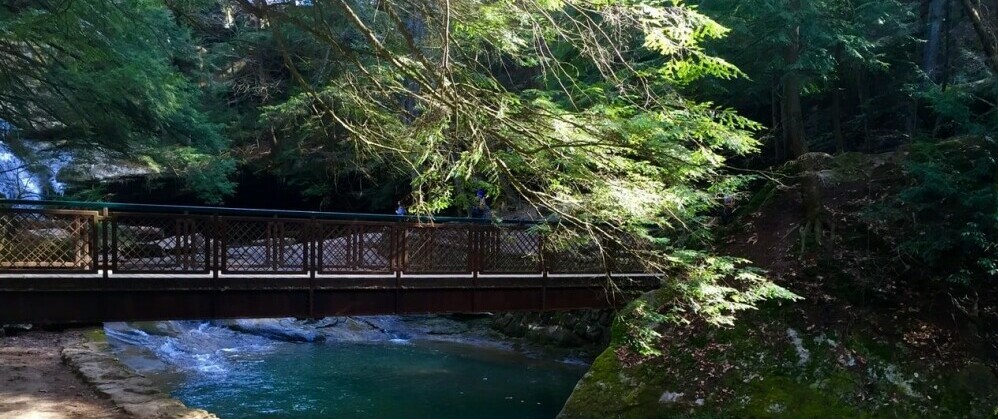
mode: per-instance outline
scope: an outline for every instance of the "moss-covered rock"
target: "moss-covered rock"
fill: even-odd
[[[938,368],[913,358],[901,343],[884,341],[858,331],[845,335],[815,327],[777,307],[768,307],[743,319],[734,328],[718,328],[705,325],[682,327],[665,332],[663,356],[640,360],[615,335],[610,347],[597,358],[564,407],[560,418],[750,417],[755,418],[928,417],[981,418],[998,416],[998,378],[985,363],[970,362],[960,368]],[[614,333],[622,333],[626,328],[615,324]]]

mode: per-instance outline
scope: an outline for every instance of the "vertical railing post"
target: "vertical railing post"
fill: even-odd
[[[476,312],[477,305],[478,276],[480,267],[481,245],[481,230],[477,224],[465,224],[468,231],[468,268],[472,273],[472,292],[471,311]]]
[[[186,217],[182,217],[174,220],[174,227],[176,232],[175,247],[174,251],[176,259],[176,265],[179,265],[181,270],[187,270],[191,265],[191,258],[194,254],[190,237],[191,232],[189,230],[186,221]],[[188,253],[188,249],[190,249],[191,253]]]
[[[218,244],[216,247],[216,268],[219,273],[216,277],[220,276],[221,273],[226,271],[228,260],[228,253],[227,232],[228,226],[226,221],[219,215],[215,214],[213,216],[215,220]]]
[[[206,232],[209,237],[206,241],[208,259],[206,260],[206,264],[211,274],[209,278],[209,305],[212,318],[217,317],[217,308],[220,291],[219,282],[220,273],[223,265],[221,253],[224,248],[224,244],[222,243],[223,229],[220,217],[216,214],[210,214],[208,217],[208,227]]]
[[[118,269],[120,250],[118,247],[118,222],[115,216],[110,216],[110,244],[108,247],[108,251],[110,255],[108,270],[111,271]]]
[[[276,272],[278,264],[276,258],[276,240],[277,235],[276,228],[277,221],[273,222],[268,222],[266,226],[265,239],[265,254],[266,252],[265,264],[270,266],[272,270]],[[274,218],[276,218],[275,214]]]
[[[54,262],[63,265],[67,264],[75,270],[88,270],[85,261],[87,256],[90,256],[90,245],[95,235],[85,227],[89,222],[84,219],[82,215],[75,215],[70,222],[70,227],[72,243],[72,261],[68,263],[59,260],[58,256],[54,257]]]
[[[100,210],[99,220],[103,245],[100,250],[102,261],[99,262],[103,270],[102,274],[98,276],[97,281],[98,296],[96,301],[98,314],[101,320],[107,319],[107,307],[106,296],[104,290],[107,286],[112,266],[111,255],[116,255],[117,253],[113,247],[116,243],[116,234],[111,230],[116,228],[116,222],[111,218],[108,207],[105,207]]]
[[[542,279],[541,290],[542,296],[541,307],[541,311],[545,311],[547,299],[546,294],[548,283],[548,262],[546,246],[546,237],[544,234],[538,233],[538,258],[539,256],[538,267],[541,271]]]
[[[344,264],[349,266],[352,269],[359,269],[364,264],[363,255],[363,231],[356,223],[351,223],[344,229],[346,233],[346,237],[344,237],[345,247]],[[390,241],[395,237],[392,235],[389,239]]]
[[[466,229],[467,251],[468,256],[466,263],[466,269],[472,273],[473,278],[477,278],[479,259],[480,239],[480,232],[477,225],[469,224],[464,225]]]
[[[110,257],[112,250],[111,248],[112,244],[109,239],[113,222],[111,219],[108,207],[103,207],[100,212],[100,216],[99,227],[101,231],[100,256],[99,269],[102,269],[102,276],[105,280],[109,278],[109,272],[111,268],[111,264]],[[99,286],[102,284],[99,280]]]
[[[217,277],[217,269],[218,265],[217,256],[217,251],[219,236],[219,228],[217,221],[216,216],[212,214],[207,217],[207,224],[205,230],[207,236],[206,243],[207,247],[206,266],[210,273],[212,278],[213,279]]]
[[[303,236],[304,248],[306,255],[306,268],[309,274],[308,293],[308,311],[310,319],[315,319],[314,300],[315,278],[320,265],[319,255],[318,251],[319,243],[322,239],[321,224],[317,221],[315,217],[312,217],[311,222],[306,225],[307,230]]]
[[[399,315],[399,302],[401,293],[402,279],[402,272],[405,266],[406,260],[406,234],[404,222],[401,216],[396,222],[394,228],[392,229],[395,243],[393,247],[393,262],[395,273],[394,313]]]

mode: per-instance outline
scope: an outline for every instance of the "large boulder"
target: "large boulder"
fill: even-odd
[[[219,320],[214,323],[240,332],[263,336],[278,340],[306,342],[327,341],[344,341],[349,342],[379,340],[386,340],[392,337],[385,329],[372,320],[358,317],[330,317],[316,320],[302,320],[291,318]]]
[[[642,356],[628,345],[627,328],[620,319],[615,325],[612,344],[594,361],[589,372],[581,379],[560,414],[560,418],[743,417],[792,418],[905,417],[989,418],[998,416],[998,378],[985,361],[953,359],[954,368],[941,368],[939,363],[925,359],[903,342],[893,341],[870,331],[856,328],[845,334],[811,324],[800,316],[790,315],[785,307],[765,307],[758,312],[739,320],[735,327],[721,328],[705,325],[684,325],[660,330],[664,337],[659,355]],[[626,308],[621,318],[628,318]]]
[[[204,410],[189,408],[179,401],[160,391],[152,381],[134,372],[120,362],[111,353],[107,342],[97,341],[84,341],[63,348],[62,353],[63,362],[68,365],[90,385],[111,400],[131,416],[139,418],[162,419],[215,419],[215,416]]]

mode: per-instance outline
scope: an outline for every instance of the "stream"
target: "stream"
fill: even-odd
[[[179,321],[144,323],[107,323],[104,328],[114,351],[125,364],[152,379],[162,389],[191,407],[203,408],[223,418],[285,417],[304,418],[336,417],[395,418],[554,418],[588,367],[583,361],[548,351],[519,347],[491,334],[456,321],[425,316],[414,317],[376,316],[360,318],[333,318],[310,322],[288,319],[220,321],[214,322]]]

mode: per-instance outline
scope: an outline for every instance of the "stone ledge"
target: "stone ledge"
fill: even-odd
[[[130,370],[111,355],[109,345],[105,342],[83,342],[68,345],[62,349],[62,361],[90,385],[130,415],[139,418],[164,419],[218,419],[215,415],[200,409],[190,409],[178,400],[172,398],[155,387],[152,382],[145,377]]]

